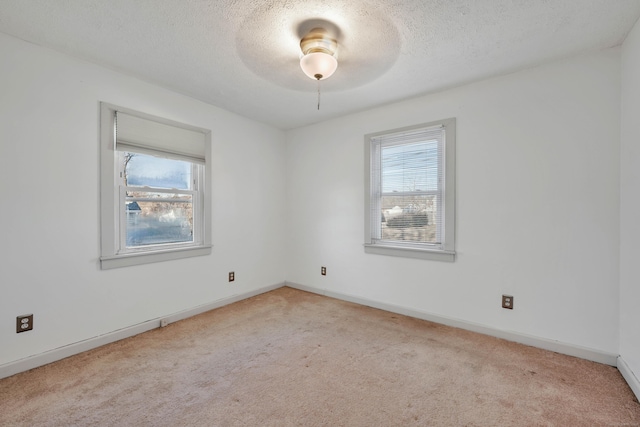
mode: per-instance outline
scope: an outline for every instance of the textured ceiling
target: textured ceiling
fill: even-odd
[[[382,104],[529,67],[554,59],[620,44],[640,15],[640,0],[262,0],[28,0],[0,0],[0,31],[37,44],[55,49],[138,77],[248,117],[286,129],[297,127]],[[320,112],[316,108],[316,83],[304,75],[299,67],[299,38],[319,22],[337,36],[339,66],[334,76],[322,82],[322,102]]]

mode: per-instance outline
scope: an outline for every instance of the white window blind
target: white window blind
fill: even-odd
[[[371,218],[380,217],[380,221],[372,221],[372,239],[393,241],[399,244],[423,243],[440,247],[442,242],[443,209],[442,204],[442,194],[444,179],[444,152],[443,148],[444,130],[442,126],[420,129],[377,136],[371,139],[373,151],[371,170],[377,202],[371,204]],[[425,229],[431,225],[433,230]]]
[[[159,122],[117,111],[115,123],[116,133],[116,150],[145,154],[156,154],[160,151],[164,157],[204,164],[205,160],[205,135],[201,132]]]

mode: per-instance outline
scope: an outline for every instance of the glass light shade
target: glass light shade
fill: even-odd
[[[322,80],[328,78],[336,71],[338,64],[335,57],[329,54],[321,52],[312,52],[303,56],[300,61],[300,65],[304,73],[310,78],[316,80]],[[322,76],[318,79],[317,75]]]

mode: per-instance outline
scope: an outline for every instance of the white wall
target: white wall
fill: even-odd
[[[288,262],[287,281],[331,293],[339,293],[504,330],[552,340],[618,355],[620,65],[620,49],[611,49],[386,106],[288,132],[287,149]],[[442,119],[457,117],[457,260],[453,263],[398,258],[363,253],[363,203],[364,134]],[[515,295],[514,311],[500,308],[502,293]],[[321,264],[327,267],[327,277],[320,276]]]
[[[285,137],[281,131],[130,77],[0,34],[0,82],[0,185],[2,197],[0,216],[2,254],[0,260],[0,366],[33,355],[227,297],[284,282]],[[99,270],[99,100],[212,130],[213,172],[213,253],[209,256],[103,271]],[[34,331],[15,334],[15,316],[34,313]],[[226,281],[228,271],[236,271],[236,280],[232,285]]]
[[[640,22],[636,24],[624,43],[622,51],[622,76],[621,163],[621,221],[620,306],[620,354],[634,374],[636,378],[640,378],[640,311],[638,307],[640,300],[640,249],[637,244],[640,240],[640,72]],[[636,388],[636,395],[640,392],[640,388]],[[636,387],[640,386],[637,382]]]

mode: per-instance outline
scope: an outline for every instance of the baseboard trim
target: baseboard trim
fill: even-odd
[[[149,320],[141,323],[92,338],[71,344],[42,353],[5,364],[0,366],[0,379],[63,359],[70,356],[77,354],[160,327],[161,321],[166,321],[166,325],[172,323],[258,295],[283,287],[285,283],[283,282],[240,294],[235,295],[165,316]]]
[[[497,329],[470,322],[455,319],[390,304],[346,294],[316,288],[292,282],[285,282],[286,286],[297,289],[346,301],[412,317],[471,331],[543,349],[588,360],[613,366],[617,366],[618,360],[618,355],[597,350],[516,332]]]
[[[617,367],[621,374],[628,384],[638,400],[640,400],[640,380],[639,380],[623,358],[622,356],[618,356],[617,361]]]

